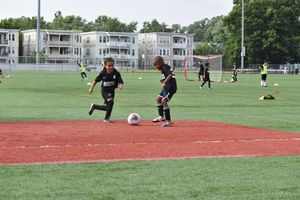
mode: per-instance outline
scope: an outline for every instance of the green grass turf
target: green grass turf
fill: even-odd
[[[168,161],[134,162],[29,166],[0,166],[0,199],[300,199],[300,156],[292,157],[203,159]],[[239,84],[223,83],[213,83],[211,91],[206,88],[200,91],[198,81],[184,81],[182,74],[177,74],[179,87],[178,92],[171,101],[172,115],[174,119],[211,120],[292,132],[300,133],[300,109],[299,76],[292,76],[272,75],[268,76],[269,88],[259,88],[259,75],[239,75]],[[12,74],[11,78],[2,80],[0,87],[0,121],[62,120],[81,119],[102,119],[104,114],[100,112],[91,117],[86,114],[91,102],[103,103],[98,91],[91,97],[87,95],[88,87],[85,82],[81,82],[78,73],[53,73],[19,72]],[[144,119],[150,119],[156,116],[156,108],[155,98],[160,89],[159,74],[155,73],[123,73],[123,77],[126,83],[126,89],[121,92],[117,91],[117,97],[112,119],[125,119],[130,112],[139,112]],[[258,101],[259,96],[272,94],[276,97],[276,101]],[[90,81],[97,75],[89,74]],[[273,83],[278,83],[280,87],[274,87]],[[230,80],[229,74],[224,78]],[[137,79],[142,76],[142,80]]]
[[[300,80],[300,76],[293,76],[271,75],[268,77],[269,87],[264,89],[259,86],[260,82],[259,75],[239,75],[239,83],[235,84],[229,83],[212,83],[213,90],[208,90],[206,86],[203,90],[199,91],[199,82],[195,81],[185,81],[182,74],[177,74],[178,80],[178,91],[170,103],[173,120],[180,119],[205,120],[218,121],[245,125],[300,133],[300,91],[299,86]],[[91,117],[86,113],[91,102],[104,103],[100,94],[100,88],[96,89],[93,96],[86,95],[89,87],[86,85],[87,81],[81,82],[78,73],[51,73],[21,72],[23,73],[13,73],[10,79],[1,79],[4,81],[0,86],[0,121],[46,120],[95,119],[102,119],[105,113],[99,112]],[[126,119],[129,113],[133,112],[137,112],[141,115],[143,119],[151,119],[157,115],[155,99],[160,89],[159,77],[159,73],[123,73],[123,77],[126,84],[124,92],[117,91],[116,102],[112,117],[114,119]],[[272,94],[276,97],[276,101],[258,101],[259,96]],[[89,74],[90,83],[95,78],[96,74]],[[278,83],[280,87],[273,87],[274,83]],[[225,79],[229,80],[231,75],[226,75]],[[140,81],[138,77],[144,78]]]
[[[280,200],[287,199],[300,199],[300,157],[271,157],[266,158],[212,159],[203,159],[168,161],[154,161],[111,163],[103,164],[74,164],[43,166],[27,166],[1,167],[0,174],[0,199],[105,199],[109,200],[116,199],[182,199],[186,200],[193,199],[234,199],[238,200],[245,199],[276,199]]]

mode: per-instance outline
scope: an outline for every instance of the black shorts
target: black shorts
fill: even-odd
[[[267,74],[261,74],[261,79],[262,81],[266,81],[267,77]]]
[[[102,96],[106,103],[108,99],[114,99],[115,95],[115,91],[114,90],[112,91],[104,91],[102,90],[101,92]]]
[[[175,93],[176,93],[176,90],[162,90],[159,94],[158,96],[162,98],[163,99],[167,99],[167,101],[170,101]]]

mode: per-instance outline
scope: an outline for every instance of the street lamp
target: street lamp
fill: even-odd
[[[40,0],[38,0],[38,6],[37,21],[36,34],[37,36],[36,41],[37,39],[36,46],[36,65],[40,64],[39,63],[39,59],[40,47],[40,8],[41,4]]]
[[[244,43],[244,0],[242,0],[242,28],[241,43],[241,70],[243,73],[244,69],[244,59],[246,51]]]

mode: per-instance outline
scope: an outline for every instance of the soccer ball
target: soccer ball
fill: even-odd
[[[131,113],[128,117],[127,120],[129,125],[139,125],[139,124],[141,120],[141,118],[139,114],[135,113]]]

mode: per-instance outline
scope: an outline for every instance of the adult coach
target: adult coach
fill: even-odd
[[[261,73],[261,87],[267,87],[267,83],[266,83],[268,71],[268,65],[267,61],[263,61],[265,62],[261,65],[260,69]]]

